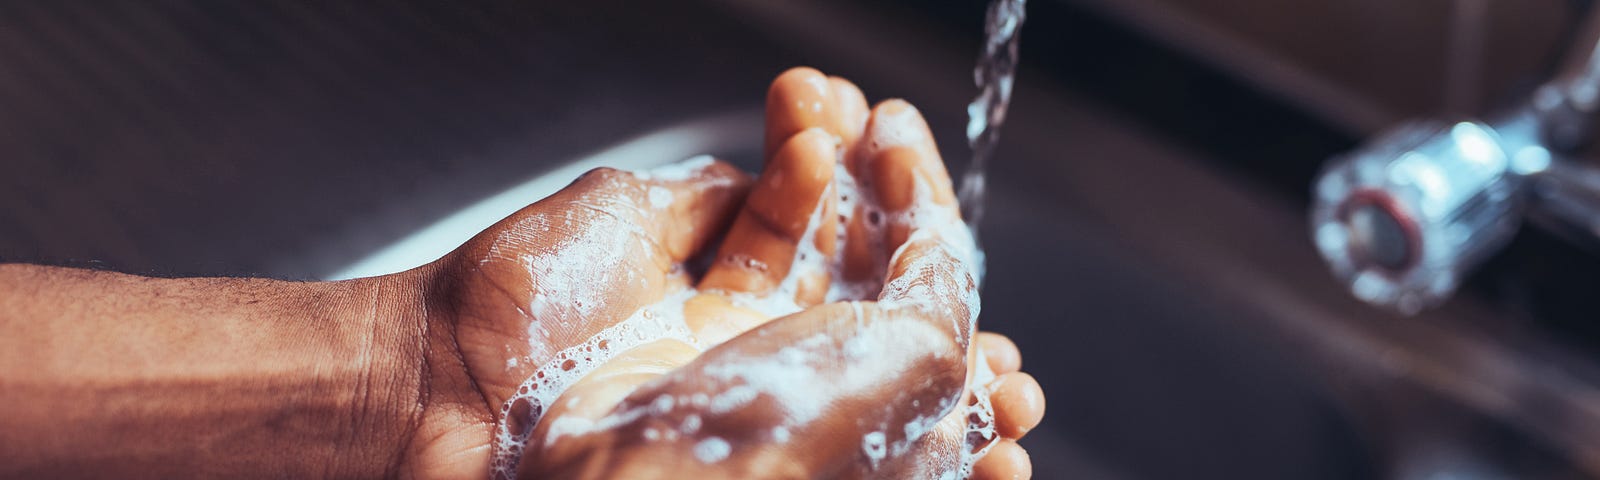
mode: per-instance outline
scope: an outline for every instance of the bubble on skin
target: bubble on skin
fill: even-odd
[[[715,463],[727,458],[731,453],[731,446],[727,441],[717,437],[708,437],[697,443],[694,447],[694,453],[697,459],[703,463]]]
[[[632,172],[636,179],[648,181],[657,180],[673,182],[686,181],[702,177],[705,171],[715,163],[715,157],[708,155],[698,155],[679,162],[665,165],[647,170]]]
[[[876,226],[864,222],[867,240],[876,243],[867,250],[873,253],[875,258],[871,259],[874,271],[864,279],[852,280],[844,275],[844,255],[837,256],[829,266],[832,280],[825,298],[826,302],[869,300],[878,296],[887,263],[876,257],[881,250],[881,224]],[[869,195],[870,189],[862,189],[860,184],[841,160],[835,167],[833,187],[838,197],[839,226],[836,230],[836,247],[840,253],[846,251],[848,240],[848,227],[859,209],[869,215],[873,212],[882,212],[876,206],[876,200]]]
[[[929,203],[933,188],[918,176],[911,210],[890,216],[879,207],[870,185],[861,185],[849,172],[842,160],[836,168],[835,185],[841,200],[837,244],[840,251],[846,251],[847,229],[853,215],[867,215],[864,226],[867,240],[881,242],[886,225],[908,225],[912,227],[911,237],[887,258],[872,258],[873,265],[883,269],[865,283],[850,285],[836,269],[827,301],[878,299],[881,307],[923,309],[952,318],[951,328],[958,338],[972,339],[980,309],[978,285],[982,278],[984,255],[977,247],[970,229],[952,210]],[[955,453],[955,466],[942,461],[924,466],[939,469],[919,478],[969,478],[973,466],[999,438],[994,431],[993,411],[986,385],[995,377],[985,361],[974,366],[962,396],[941,398],[931,411],[901,426],[905,437],[889,445],[887,454],[903,455],[952,411],[979,421],[967,423],[964,430],[968,437],[985,440],[978,445],[963,441],[964,448]],[[926,142],[925,132],[916,120],[915,108],[909,108],[877,117],[866,141],[875,149]],[[939,255],[924,255],[904,267],[905,273],[886,286],[883,281],[887,269],[900,261],[909,244],[931,240]],[[847,355],[859,363],[874,353],[874,347],[885,348],[893,341],[864,339],[845,348]],[[919,283],[922,278],[952,278],[961,290],[950,291],[951,282],[936,282],[934,287]],[[877,450],[875,438],[864,438],[863,446],[870,459]],[[953,315],[956,302],[965,307],[965,326],[960,315]],[[878,243],[866,249],[876,255],[884,249]],[[950,265],[952,259],[966,269]],[[960,401],[970,395],[971,403]],[[932,458],[941,452],[928,452]]]
[[[761,272],[766,272],[769,268],[765,263],[753,257],[740,256],[733,259],[735,263],[741,265],[745,268]]]
[[[663,395],[656,398],[652,403],[651,407],[656,414],[661,415],[668,413],[672,410],[674,403],[674,398],[669,395]]]
[[[903,427],[904,440],[895,449],[897,454],[909,448],[912,443],[919,439],[934,427],[941,419],[941,417],[929,416],[924,416],[907,423]],[[942,411],[946,409],[939,409]]]
[[[932,193],[932,187],[919,177],[914,186],[914,208],[896,215],[885,215],[883,224],[899,224],[913,226],[911,234],[884,265],[897,265],[911,244],[931,242],[936,250],[920,256],[902,267],[905,271],[892,282],[884,285],[877,296],[881,306],[889,308],[913,308],[952,318],[951,330],[960,338],[971,339],[976,333],[977,319],[982,306],[978,287],[982,277],[984,254],[976,245],[970,228],[948,209],[934,205],[926,200]],[[930,432],[948,412],[959,411],[970,421],[965,422],[963,448],[957,454],[955,471],[943,471],[941,477],[965,478],[971,475],[973,465],[998,442],[988,384],[996,377],[986,363],[981,361],[973,366],[964,395],[970,395],[971,402],[958,407],[955,398],[942,399],[936,410],[938,414],[919,417],[903,426],[905,437],[890,447],[892,454],[899,455],[910,449],[918,439]],[[847,346],[846,350],[854,355],[866,355],[870,351],[864,345]],[[939,277],[954,281],[934,282],[933,286],[922,283],[922,279]],[[951,309],[958,306],[965,307],[965,321]],[[879,213],[871,202],[865,211]],[[886,144],[891,142],[890,136],[876,139]],[[960,291],[950,291],[950,285],[960,285]],[[867,227],[877,227],[876,222],[869,221]]]
[[[534,321],[529,322],[530,358],[538,359],[549,355],[548,347],[553,341],[547,324],[565,326],[579,324],[596,313],[594,309],[604,303],[604,292],[591,286],[609,283],[614,272],[631,271],[628,267],[630,249],[627,244],[637,238],[648,238],[649,234],[639,226],[622,220],[633,216],[620,214],[585,217],[593,226],[562,238],[547,250],[523,255],[517,260],[538,282],[525,309]],[[617,198],[601,197],[585,200],[584,205],[597,212],[624,212],[638,209],[630,200]],[[519,222],[519,227],[540,231],[557,222],[553,214],[535,214]],[[500,238],[490,248],[490,257],[498,256]],[[569,221],[573,212],[563,212],[560,217]]]
[[[573,384],[618,353],[659,338],[676,339],[687,342],[690,334],[682,315],[682,304],[695,293],[691,290],[685,290],[668,297],[661,302],[641,309],[627,319],[603,330],[583,343],[571,347],[556,354],[554,359],[546,363],[518,388],[519,393],[508,400],[502,408],[502,414],[496,430],[494,471],[496,478],[514,478],[516,465],[527,445],[527,434],[510,432],[507,424],[510,414],[510,406],[520,399],[533,405],[531,418],[520,419],[536,426],[542,419],[542,413]],[[569,421],[564,429],[551,429],[551,438],[546,438],[547,442],[560,437],[562,432],[580,431],[588,427]],[[608,348],[595,348],[600,342],[605,342]]]
[[[973,467],[999,440],[991,397],[992,393],[987,386],[997,377],[984,361],[978,361],[973,374],[967,384],[974,401],[965,408],[969,421],[966,425],[964,447],[960,453],[960,472],[963,478],[970,476]],[[978,358],[982,358],[981,350]]]
[[[883,431],[874,431],[863,436],[862,445],[863,452],[866,456],[870,464],[874,469],[882,461],[887,454],[886,437]]]
[[[671,190],[660,186],[651,186],[648,190],[648,197],[650,205],[654,208],[659,209],[664,209],[670,206],[674,200],[674,195]]]
[[[894,353],[915,350],[929,344],[949,341],[937,330],[923,328],[907,329],[903,322],[885,321],[865,324],[851,339],[878,345],[878,355],[856,368],[825,372],[821,367],[832,359],[837,347],[834,339],[827,333],[819,333],[795,342],[775,355],[730,356],[703,365],[700,372],[711,381],[750,386],[771,400],[771,404],[790,425],[806,425],[820,418],[834,400],[813,386],[819,384],[830,384],[844,391],[862,391],[881,383],[884,377],[909,369],[914,359],[902,358]]]
[[[679,427],[680,431],[687,435],[691,435],[698,432],[702,425],[702,421],[700,416],[696,414],[690,414],[685,417]]]
[[[754,388],[746,385],[736,385],[726,390],[711,400],[708,406],[711,413],[716,414],[727,413],[752,402],[759,396],[760,392]]]
[[[969,272],[950,267],[947,260],[942,271],[919,272],[923,274],[956,275],[967,274],[971,287],[965,296],[945,297],[947,288],[939,291],[911,283],[894,286],[893,290],[882,283],[882,273],[875,281],[854,285],[838,280],[843,258],[829,258],[816,251],[814,237],[822,220],[820,204],[796,253],[795,267],[813,266],[828,271],[834,279],[827,295],[828,302],[847,300],[864,300],[876,298],[891,298],[883,304],[890,307],[904,305],[919,308],[944,308],[956,302],[939,302],[938,298],[968,300],[967,339],[975,329],[975,318],[978,310],[976,284]],[[815,399],[808,400],[804,392],[796,392],[813,381],[834,381],[830,379],[804,380],[807,371],[814,377],[818,366],[810,363],[819,360],[819,345],[806,345],[817,338],[811,338],[786,348],[773,358],[786,373],[770,378],[771,382],[748,384],[737,383],[714,398],[700,392],[683,400],[665,397],[667,402],[700,406],[712,405],[713,410],[737,410],[761,395],[774,395],[775,403],[787,409],[792,424],[803,424],[820,413],[806,406],[816,406]],[[914,226],[908,244],[915,240],[933,239],[938,241],[938,247],[950,256],[963,261],[982,261],[982,254],[973,245],[970,232],[958,218],[939,210],[908,212],[897,215],[885,215],[875,205],[875,200],[857,189],[856,182],[841,165],[836,170],[835,182],[830,191],[838,191],[838,197],[850,199],[839,203],[839,219],[843,227],[856,212],[855,205],[863,205],[862,212],[875,213],[881,217],[877,225],[867,225],[872,233],[868,239],[881,238],[881,228],[888,224],[910,224]],[[975,431],[978,437],[991,440],[975,449],[970,444],[960,452],[950,452],[961,456],[961,471],[970,473],[971,465],[987,451],[998,437],[993,432],[993,415],[987,393],[975,375],[968,382],[970,395],[981,398],[964,407],[968,414],[987,420],[968,425],[969,437]],[[864,451],[881,451],[883,455],[899,455],[910,449],[915,441],[928,433],[943,415],[924,415],[901,426],[906,436],[890,444],[882,431],[875,432],[885,444],[872,450],[865,448],[873,445],[864,438]],[[617,412],[598,421],[581,420],[566,422],[559,429],[552,425],[545,441],[552,442],[566,434],[614,427],[652,413],[647,407]],[[601,353],[583,363],[597,365],[609,359],[609,352],[623,352],[661,336],[651,335],[647,329],[633,329],[606,340],[606,345],[589,345],[587,349]],[[863,332],[849,350],[862,362],[874,355],[873,344],[881,351],[892,351],[896,338],[893,331]],[[557,398],[579,375],[552,375],[552,381],[537,382],[531,377],[532,392],[550,394],[551,399]],[[801,309],[793,301],[792,290],[781,288],[766,299],[743,299],[766,302],[777,307],[769,310],[787,313]],[[725,378],[749,379],[761,376],[764,367],[768,373],[780,373],[768,365],[744,369],[740,373],[726,368],[719,372]],[[678,300],[676,308],[663,312],[658,305],[641,310],[651,313],[636,313],[633,318],[651,319],[659,316],[676,314],[677,325],[682,325],[681,311],[682,301]],[[649,439],[664,438],[670,440],[679,438],[679,432],[671,428],[660,431],[649,429],[643,434]],[[789,440],[792,434],[786,425],[772,427],[771,440],[782,443]],[[819,270],[793,267],[783,283],[790,284],[804,274],[814,274]],[[904,245],[883,261],[873,263],[886,269],[901,256]],[[523,438],[513,442],[500,442],[514,444],[516,453],[509,462],[513,469],[527,438]],[[710,346],[695,344],[686,327],[675,331],[682,335],[678,339],[702,349]],[[957,408],[954,399],[944,399],[937,404],[939,412],[949,412]],[[680,427],[693,431],[699,430],[699,417],[694,417],[694,422],[685,421]],[[847,231],[843,228],[838,228],[837,244],[842,252]],[[552,372],[570,374],[585,373],[592,368],[576,364],[571,372]],[[931,259],[923,259],[926,265],[911,265],[915,268],[941,268]],[[919,182],[917,195],[926,195],[925,186]],[[700,168],[710,165],[710,157],[705,157]],[[987,371],[987,365],[980,362],[976,369]],[[864,373],[850,375],[846,377],[872,377]],[[793,390],[775,384],[792,383]],[[731,455],[731,445],[718,438],[725,445]],[[927,203],[919,201],[912,204],[926,207]],[[693,294],[691,290],[684,294],[683,300]],[[501,470],[497,460],[496,473],[511,469]],[[659,173],[652,173],[653,178],[663,178]],[[688,178],[693,175],[683,174],[680,178]],[[539,382],[550,387],[541,389]],[[563,381],[566,376],[577,377]],[[883,252],[880,247],[871,251]]]
[[[970,339],[976,332],[977,320],[981,307],[979,284],[981,280],[983,255],[976,245],[969,227],[947,208],[942,208],[925,201],[916,201],[911,211],[890,220],[914,226],[907,240],[890,257],[889,265],[899,264],[904,253],[914,244],[931,244],[935,250],[919,256],[909,264],[903,265],[904,273],[884,286],[879,298],[880,303],[890,306],[903,306],[923,310],[938,315],[949,315],[959,338]],[[962,286],[962,292],[935,291],[922,284],[921,279],[936,276],[948,277],[954,282],[936,282],[940,288],[953,284]],[[959,299],[966,310],[966,325],[961,325],[957,315],[951,315],[951,299]],[[914,194],[920,199],[931,195],[931,187],[919,179],[914,185]],[[910,214],[921,212],[920,219]]]
[[[524,383],[530,393],[519,393],[505,402],[497,433],[495,470],[498,476],[509,476],[526,443],[525,433],[511,433],[506,424],[511,406],[520,399],[531,402],[533,415],[540,415],[564,388],[581,376],[575,356],[567,351],[550,354],[548,345],[553,344],[548,324],[565,326],[578,324],[593,314],[604,293],[590,287],[596,282],[609,282],[612,272],[627,270],[628,249],[624,246],[634,238],[647,236],[640,227],[620,220],[629,216],[620,214],[585,217],[593,226],[565,237],[544,251],[512,257],[502,251],[499,237],[490,245],[488,259],[513,258],[539,281],[523,311],[533,318],[528,327],[529,360],[552,357]],[[591,212],[623,212],[638,208],[628,199],[598,196],[582,202]],[[560,214],[534,214],[519,221],[518,228],[541,230],[548,226],[570,221],[575,212],[564,212]],[[634,328],[661,330],[665,327],[647,326],[638,321],[625,321],[606,330],[625,330]],[[557,375],[553,367],[570,366],[571,374]],[[538,422],[538,417],[519,420],[531,425]],[[604,331],[589,342],[607,335]],[[590,359],[585,364],[598,364]]]
[[[868,143],[875,149],[885,149],[898,146],[916,145],[926,141],[926,133],[920,121],[920,114],[917,109],[909,104],[901,104],[905,107],[898,111],[890,112],[885,109],[875,109],[874,121],[868,132]]]

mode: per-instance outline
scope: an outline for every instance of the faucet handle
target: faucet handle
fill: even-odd
[[[1410,315],[1447,299],[1467,273],[1510,240],[1520,222],[1524,201],[1517,187],[1524,178],[1513,170],[1514,160],[1495,130],[1479,122],[1440,123],[1420,122],[1401,125],[1329,164],[1317,180],[1311,219],[1312,234],[1317,248],[1335,274],[1362,300]]]

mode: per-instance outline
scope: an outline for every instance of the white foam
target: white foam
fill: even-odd
[[[833,340],[825,334],[818,334],[799,341],[781,350],[779,354],[762,358],[736,358],[729,361],[706,365],[702,372],[708,377],[724,381],[730,385],[742,385],[774,398],[794,424],[802,424],[815,419],[823,410],[824,404],[813,384],[827,380],[818,375],[819,365],[812,363],[822,357],[816,353],[826,348]]]
[[[865,223],[866,238],[875,244],[868,250],[875,255],[870,261],[874,269],[873,274],[863,279],[847,279],[844,273],[843,255],[836,256],[829,264],[831,280],[826,298],[827,302],[870,300],[876,297],[883,283],[883,276],[888,264],[876,256],[882,250],[881,245],[883,222],[874,223]],[[844,252],[848,242],[848,225],[853,221],[859,207],[870,218],[875,215],[879,218],[885,218],[875,199],[870,196],[870,190],[861,188],[856,178],[850,173],[842,160],[836,164],[833,187],[838,195],[839,224],[836,233],[836,247],[838,252]]]
[[[968,227],[946,209],[923,205],[910,212],[886,216],[870,193],[840,163],[826,195],[838,195],[838,250],[846,249],[846,226],[858,211],[882,219],[867,223],[869,241],[882,242],[884,226],[895,223],[914,226],[907,243],[935,239],[940,250],[967,267],[961,271],[939,255],[924,255],[904,267],[908,273],[885,286],[883,273],[906,252],[904,245],[886,258],[872,259],[879,270],[873,278],[852,284],[843,280],[843,254],[825,258],[815,246],[815,236],[825,221],[821,202],[814,212],[784,281],[768,296],[728,295],[735,303],[776,318],[802,309],[794,300],[801,277],[827,272],[832,278],[826,301],[851,301],[859,322],[864,322],[863,300],[878,299],[884,308],[940,309],[931,313],[950,317],[956,338],[967,340],[974,334],[980,307],[977,288],[983,258]],[[860,324],[862,328],[840,346],[828,334],[817,334],[789,345],[773,356],[736,358],[703,366],[703,375],[728,386],[715,396],[699,393],[684,397],[660,396],[647,403],[606,415],[599,419],[553,418],[542,441],[548,445],[566,436],[608,429],[649,416],[666,416],[677,408],[696,408],[715,415],[732,413],[766,396],[783,411],[784,423],[771,427],[771,441],[783,443],[791,439],[791,428],[812,422],[827,411],[829,400],[813,386],[823,382],[848,390],[881,382],[886,372],[905,370],[894,353],[941,340],[940,335],[925,329],[907,331],[886,323]],[[697,293],[691,288],[647,308],[579,345],[558,353],[520,388],[513,400],[531,403],[529,425],[536,425],[548,405],[575,382],[616,354],[659,338],[674,338],[703,349],[713,345],[696,345],[682,316],[683,302]],[[963,478],[996,441],[993,411],[985,385],[995,377],[981,361],[967,381],[970,403],[954,397],[940,399],[932,410],[900,426],[882,425],[862,438],[862,449],[872,468],[889,456],[903,455],[952,411],[977,420],[966,425],[962,452],[928,452],[932,456],[955,455]],[[593,282],[574,277],[554,279],[548,295],[536,298],[535,314],[545,313],[560,322],[584,317],[598,303],[571,289],[565,298],[554,294],[568,288],[588,291]],[[602,258],[628,251],[630,246],[602,238],[590,238],[587,247],[572,246],[567,259],[528,259],[531,272],[556,272],[576,258]],[[496,476],[510,477],[528,439],[509,431],[502,419],[496,457]],[[688,180],[712,164],[710,156],[697,158],[636,175],[645,180]],[[675,428],[643,430],[644,439],[670,441],[699,434],[703,419],[691,413]],[[731,456],[732,445],[720,437],[705,437],[693,445],[696,458],[710,464]],[[906,133],[909,117],[904,113],[885,120],[901,128],[882,128],[874,141],[904,143],[918,140]],[[839,347],[853,366],[839,375],[820,374]],[[672,192],[655,186],[646,195],[654,208],[670,205]],[[969,279],[965,284],[920,281],[929,278]],[[931,186],[917,182],[915,196],[931,195]],[[949,456],[927,460],[928,466],[948,465]],[[886,432],[904,433],[891,443]],[[504,406],[502,418],[509,416],[512,401]],[[610,237],[628,237],[605,229]],[[948,310],[964,304],[966,312]],[[881,243],[869,251],[884,252]]]
[[[880,431],[874,431],[863,436],[862,443],[862,449],[868,460],[870,466],[875,469],[887,454],[886,435]]]
[[[702,420],[700,416],[696,414],[690,414],[685,416],[679,427],[679,431],[686,435],[692,435],[698,433],[702,425]]]
[[[907,453],[912,446],[925,435],[932,431],[947,414],[952,411],[958,400],[954,397],[941,398],[933,414],[921,415],[902,426],[904,437],[890,446],[891,454],[900,455]],[[915,402],[913,408],[921,406]]]
[[[495,470],[497,479],[515,477],[515,466],[527,444],[528,435],[541,420],[548,407],[574,383],[621,352],[657,339],[675,339],[688,342],[691,336],[682,314],[684,302],[696,293],[687,289],[670,296],[655,304],[640,309],[629,318],[607,328],[582,343],[559,352],[518,387],[518,392],[502,406],[496,441]],[[528,426],[527,431],[513,432],[508,425],[515,402],[526,402],[529,407],[529,418],[518,419]],[[551,428],[546,440],[551,441],[563,435],[586,431],[588,427],[575,419],[563,417],[568,421],[563,428]]]
[[[913,145],[927,141],[926,132],[922,127],[918,110],[913,106],[906,104],[904,109],[893,113],[886,113],[881,110],[876,111],[873,125],[869,132],[870,136],[868,140],[875,149],[882,149],[897,146]]]
[[[602,284],[618,280],[613,275],[633,275],[633,269],[624,267],[632,238],[645,236],[637,227],[618,220],[618,216],[599,215],[584,220],[598,224],[562,238],[547,250],[520,254],[516,259],[538,281],[530,303],[525,306],[533,321],[529,323],[530,359],[541,359],[549,356],[548,345],[553,344],[552,331],[565,329],[585,321],[601,303],[605,292],[590,287],[597,282]],[[556,214],[533,214],[521,221],[520,228],[544,229],[554,225],[569,225],[577,213],[570,211]],[[510,255],[506,250],[518,250],[520,247],[502,247],[500,239],[496,239],[483,263],[505,259]],[[611,204],[595,208],[633,208]],[[611,203],[601,200],[595,203]]]
[[[685,181],[702,176],[705,170],[715,163],[715,157],[708,155],[698,155],[679,162],[665,165],[651,169],[634,172],[635,177],[642,180]]]
[[[977,247],[971,228],[948,209],[925,201],[932,193],[932,186],[919,179],[914,187],[913,209],[890,217],[884,222],[910,225],[913,229],[906,241],[882,265],[897,265],[911,244],[932,241],[939,250],[909,260],[899,277],[884,285],[878,296],[880,305],[889,308],[905,307],[919,309],[951,319],[951,331],[965,346],[976,333],[981,304],[979,287],[983,271],[984,253]],[[988,384],[996,377],[985,362],[979,361],[972,369],[966,384],[970,401],[957,410],[955,398],[942,399],[934,415],[922,415],[903,425],[904,438],[888,446],[891,455],[903,455],[952,411],[959,411],[968,420],[963,430],[962,449],[956,453],[955,471],[941,471],[939,477],[967,478],[971,475],[973,465],[986,454],[998,439]],[[904,136],[890,135],[877,140],[881,142],[908,141]],[[846,352],[859,354],[869,347],[847,344]],[[930,468],[949,468],[930,458],[923,466]],[[894,120],[888,124],[907,129],[904,120]],[[965,306],[966,312],[952,311],[957,305]],[[942,277],[956,281],[924,281]],[[870,238],[881,238],[876,232]]]
[[[697,459],[704,463],[715,463],[727,458],[731,452],[731,446],[727,441],[717,437],[707,437],[696,444],[694,448],[694,453]]]
[[[960,473],[963,478],[970,477],[974,465],[997,443],[998,437],[995,425],[995,416],[991,399],[991,392],[988,387],[995,377],[987,362],[980,360],[974,369],[974,374],[968,380],[968,388],[975,401],[966,407],[967,419],[976,418],[976,421],[968,421],[965,431],[963,447],[960,453]],[[983,358],[980,351],[979,359]]]
[[[651,405],[652,410],[658,415],[663,415],[672,411],[674,404],[674,398],[669,395],[661,395],[654,400]]]
[[[670,207],[674,199],[674,195],[671,190],[660,186],[651,186],[648,190],[648,197],[651,207],[659,210]]]
[[[711,413],[716,414],[728,413],[752,402],[758,398],[760,392],[754,388],[744,385],[738,385],[729,388],[710,400],[708,407]]]

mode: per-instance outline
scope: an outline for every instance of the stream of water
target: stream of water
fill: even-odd
[[[981,92],[967,107],[969,118],[966,132],[973,155],[962,177],[958,198],[963,217],[976,238],[979,225],[983,217],[986,193],[986,169],[997,143],[1000,129],[1004,122],[1011,96],[1015,70],[1018,60],[1018,44],[1021,28],[1025,18],[1025,0],[991,0],[987,12],[985,26],[986,40],[974,70],[974,79]]]

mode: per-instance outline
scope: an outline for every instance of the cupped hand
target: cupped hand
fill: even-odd
[[[975,248],[959,218],[949,180],[921,116],[904,101],[887,101],[870,110],[854,85],[805,68],[780,75],[768,97],[767,165],[693,297],[683,304],[690,338],[661,340],[622,352],[567,389],[543,414],[520,466],[525,478],[940,478],[961,473],[977,478],[1026,478],[1031,470],[1025,453],[1015,442],[1043,416],[1042,393],[1033,378],[1019,372],[1020,356],[1010,341],[993,334],[973,335],[978,307]]]
[[[507,415],[503,408],[540,366],[550,364],[559,352],[580,344],[688,284],[681,263],[722,233],[748,192],[749,177],[730,165],[705,158],[688,161],[655,178],[607,168],[591,170],[564,189],[498,222],[447,256],[419,270],[426,278],[429,318],[425,360],[428,382],[422,396],[419,426],[400,460],[408,477],[488,479],[497,424]]]
[[[1042,394],[1032,378],[1019,372],[1020,354],[1004,336],[972,333],[978,307],[971,236],[960,228],[949,180],[920,115],[905,102],[887,101],[870,110],[853,84],[798,68],[777,79],[768,97],[767,167],[756,185],[736,168],[704,158],[641,174],[605,169],[589,172],[565,189],[497,223],[446,257],[420,269],[429,311],[424,345],[426,377],[415,432],[397,461],[406,476],[476,478],[513,471],[520,456],[522,474],[530,478],[680,477],[695,470],[714,477],[915,477],[973,467],[973,477],[1008,478],[1029,471],[1026,454],[1014,442],[1042,416]],[[719,255],[695,287],[683,264],[724,234]],[[679,330],[642,327],[678,321]]]

